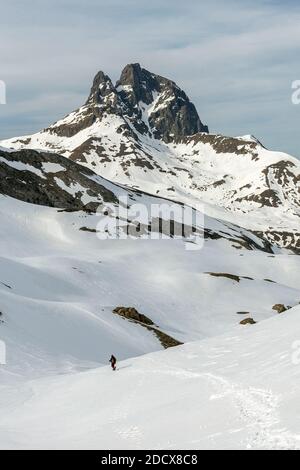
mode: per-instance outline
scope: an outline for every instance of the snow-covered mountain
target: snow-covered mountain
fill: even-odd
[[[57,152],[87,167],[108,180],[140,189],[149,193],[193,205],[200,201],[205,203],[206,214],[229,221],[261,234],[272,243],[299,250],[300,244],[299,218],[300,214],[300,161],[290,156],[279,152],[268,151],[252,136],[234,138],[209,134],[208,129],[202,122],[194,106],[183,91],[172,81],[149,72],[136,63],[126,66],[115,86],[108,76],[101,72],[96,75],[89,97],[83,106],[48,128],[33,135],[1,141],[2,146],[16,149],[29,148]]]
[[[102,71],[96,75],[88,101],[80,109],[36,135],[2,141],[0,148],[0,349],[5,341],[8,364],[0,366],[1,397],[0,410],[0,448],[269,448],[300,448],[300,431],[297,416],[300,369],[292,358],[299,335],[300,272],[299,241],[299,161],[287,155],[268,151],[252,136],[233,138],[211,135],[184,92],[174,82],[148,72],[136,64],[126,66],[115,86]],[[187,233],[175,237],[175,228],[182,225],[181,207],[190,208],[193,218]],[[112,352],[123,362],[115,375],[105,367]],[[135,209],[141,206],[152,216],[146,220],[138,217]],[[164,207],[157,217],[150,214],[153,206]],[[164,222],[169,222],[170,236],[166,237]],[[120,201],[127,212],[119,216]],[[187,343],[177,348],[164,349],[182,343]]]

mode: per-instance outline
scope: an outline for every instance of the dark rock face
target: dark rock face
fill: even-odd
[[[96,210],[101,202],[117,202],[116,198],[113,193],[100,184],[100,177],[99,183],[91,179],[91,177],[97,177],[92,171],[77,164],[59,155],[31,150],[22,150],[15,152],[6,152],[0,151],[0,193],[29,203],[75,211],[79,210],[92,211]]]
[[[282,304],[276,304],[271,308],[276,311],[280,314],[283,313],[289,309],[289,308]]]
[[[153,99],[152,93],[155,91],[158,91],[158,85],[157,81],[151,73],[146,70],[141,68],[139,64],[128,64],[123,70],[119,79],[116,84],[116,88],[120,90],[121,87],[128,87],[132,88],[128,91],[123,90],[119,91],[120,95],[129,108],[133,108],[141,101],[148,105],[152,103]]]
[[[54,134],[60,137],[71,137],[75,135],[79,132],[91,126],[96,120],[96,116],[92,110],[87,109],[82,112],[81,119],[77,122],[69,124],[65,124],[57,125],[55,124],[49,128],[45,130],[51,134]]]
[[[202,124],[195,107],[189,100],[187,96],[173,81],[152,73],[144,69],[138,64],[131,64],[126,66],[122,72],[120,79],[116,84],[116,88],[122,100],[126,105],[129,116],[135,118],[135,124],[139,125],[138,131],[143,126],[142,117],[142,108],[143,104],[149,106],[154,104],[153,110],[148,119],[149,129],[155,138],[170,142],[181,137],[188,136],[201,132],[208,133],[208,127]],[[144,125],[146,131],[146,125]]]
[[[56,123],[45,131],[61,136],[70,137],[91,126],[97,119],[101,121],[104,114],[110,114],[123,118],[123,127],[120,131],[129,133],[134,137],[133,129],[144,135],[149,135],[167,142],[201,132],[208,133],[208,127],[202,124],[195,107],[184,92],[172,81],[143,69],[139,64],[130,64],[125,67],[115,87],[110,78],[102,71],[98,72],[94,79],[90,94],[84,106],[75,112],[77,118],[74,122]]]
[[[111,94],[116,95],[115,89],[110,78],[100,70],[96,75],[94,79],[92,87],[86,104],[93,104],[95,103],[102,104],[104,99]]]

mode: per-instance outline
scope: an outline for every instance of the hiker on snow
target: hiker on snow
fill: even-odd
[[[111,364],[112,369],[115,370],[116,370],[116,363],[117,361],[114,355],[112,355],[109,361]]]

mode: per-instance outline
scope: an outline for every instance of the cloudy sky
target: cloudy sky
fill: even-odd
[[[299,53],[300,49],[300,0],[210,0],[206,2],[197,0],[33,0],[0,0],[0,31],[1,39],[0,62],[0,80],[5,80],[7,87],[7,105],[0,105],[0,138],[26,134],[38,131],[82,104],[88,93],[93,76],[99,69],[103,70],[115,80],[126,63],[140,62],[145,68],[173,79],[184,89],[197,106],[202,121],[208,124],[211,131],[228,135],[254,134],[269,148],[285,151],[300,157],[299,133],[300,107],[291,103],[292,82],[300,79]]]

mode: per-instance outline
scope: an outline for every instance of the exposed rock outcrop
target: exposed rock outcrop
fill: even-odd
[[[253,325],[257,323],[253,318],[247,318],[243,320],[239,323],[242,325]]]
[[[131,307],[116,307],[112,312],[130,321],[136,323],[145,328],[149,331],[153,332],[160,342],[165,349],[181,345],[182,343],[165,333],[156,325],[154,323],[150,318],[145,315],[138,312],[135,308]]]
[[[287,307],[283,304],[276,304],[271,308],[280,314],[283,313],[289,309],[291,308],[289,307]]]

